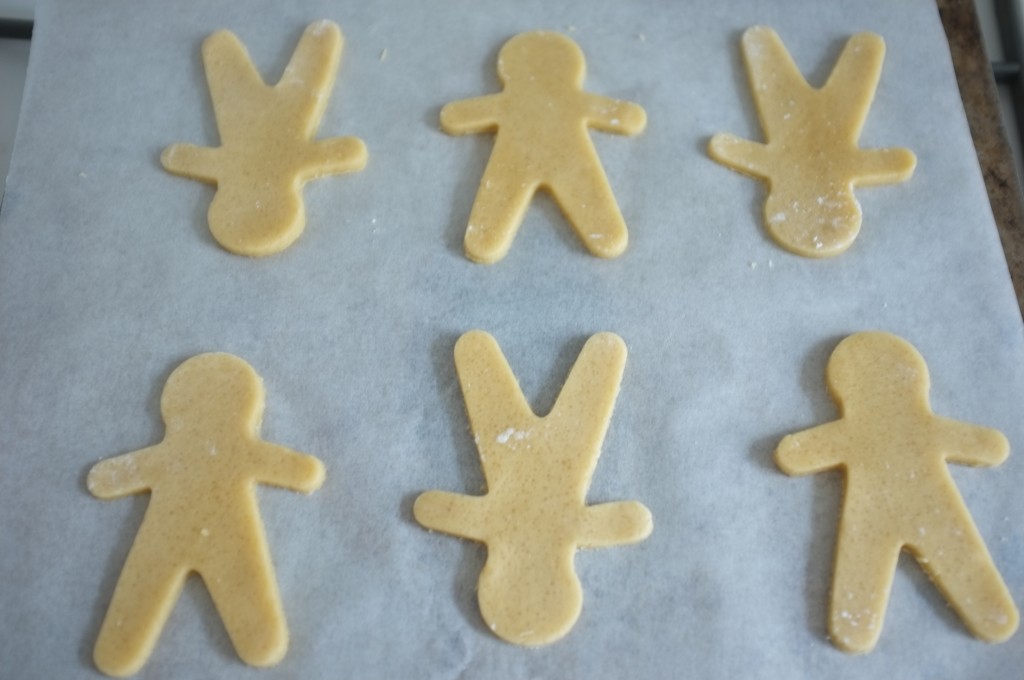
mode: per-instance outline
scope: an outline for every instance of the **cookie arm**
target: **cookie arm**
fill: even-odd
[[[937,446],[943,450],[949,462],[977,466],[997,466],[1006,460],[1010,451],[1009,442],[1001,431],[936,416],[933,426],[932,436]]]
[[[185,143],[178,143],[166,147],[160,156],[161,163],[166,170],[172,174],[195,179],[214,185],[218,184],[218,166],[219,148],[203,147]]]
[[[810,474],[827,470],[844,464],[846,456],[841,441],[841,434],[842,421],[837,421],[789,435],[782,439],[775,452],[775,462],[782,471],[791,476]]]
[[[260,482],[305,493],[311,493],[319,489],[325,479],[325,469],[323,463],[316,457],[291,450],[285,447],[260,441],[254,448],[252,452],[255,464],[254,474]]]
[[[620,501],[589,506],[584,509],[578,540],[579,547],[607,547],[638,542],[648,537],[653,529],[652,515],[647,507],[636,501]]]
[[[493,94],[449,103],[442,108],[440,115],[441,128],[448,134],[457,135],[473,134],[493,129],[499,125],[498,105],[504,94]]]
[[[419,495],[414,503],[413,514],[416,521],[427,529],[482,542],[487,538],[484,530],[486,497],[471,496],[441,491],[428,491]]]
[[[98,461],[89,471],[86,481],[87,488],[96,498],[113,499],[148,491],[151,487],[147,479],[147,472],[150,460],[157,452],[159,445]]]
[[[856,184],[861,186],[905,181],[912,176],[917,163],[916,155],[909,149],[894,147],[893,148],[871,149],[858,150],[856,159],[857,167]]]
[[[768,145],[740,138],[728,133],[720,133],[713,136],[709,142],[708,147],[709,156],[714,160],[738,171],[756,177],[767,178],[770,164],[770,157]]]
[[[348,136],[324,139],[313,142],[307,148],[304,167],[300,173],[306,178],[360,171],[366,166],[368,155],[365,143],[357,137]]]
[[[587,121],[591,126],[603,131],[628,135],[635,135],[643,131],[646,125],[646,111],[640,106],[631,102],[586,93],[585,97],[586,115]]]

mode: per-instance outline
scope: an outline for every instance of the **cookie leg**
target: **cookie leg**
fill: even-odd
[[[149,658],[169,615],[178,599],[187,575],[187,569],[179,565],[169,564],[165,554],[149,545],[147,541],[137,539],[126,560],[102,625],[94,650],[94,661],[98,669],[107,675],[122,677],[137,673]]]
[[[881,632],[900,550],[896,544],[841,526],[834,570],[828,627],[833,643],[845,651],[853,653],[870,652],[874,647]]]
[[[934,525],[940,527],[927,532],[915,540],[913,550],[922,566],[970,631],[979,638],[993,643],[1005,641],[1016,631],[1020,619],[1013,599],[992,560],[980,535],[970,518],[949,513],[943,523]]]
[[[515,172],[509,172],[508,163],[499,153],[494,152],[481,180],[466,230],[464,244],[466,256],[476,262],[490,264],[499,261],[506,255],[527,211],[530,200],[536,189],[536,182],[530,182]]]
[[[262,667],[276,664],[285,656],[289,641],[285,618],[268,550],[255,548],[250,542],[240,540],[236,546],[224,546],[225,553],[237,556],[232,561],[218,564],[216,568],[204,570],[202,575],[239,657],[249,665]]]
[[[566,217],[590,253],[601,258],[613,258],[624,253],[628,243],[628,231],[607,179],[595,155],[592,162],[581,162],[552,186],[552,192]]]

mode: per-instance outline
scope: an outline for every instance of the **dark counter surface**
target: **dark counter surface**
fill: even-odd
[[[1024,205],[1011,151],[1001,117],[998,96],[990,62],[984,50],[978,17],[973,0],[937,0],[938,9],[947,35],[958,84],[992,208],[1009,268],[1019,306],[1024,314]]]

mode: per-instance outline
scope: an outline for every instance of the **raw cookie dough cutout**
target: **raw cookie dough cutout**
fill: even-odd
[[[828,629],[833,643],[847,652],[871,652],[880,634],[899,554],[904,547],[911,552],[972,633],[989,643],[1007,640],[1018,627],[1018,611],[949,473],[947,462],[991,466],[1000,464],[1009,454],[1009,444],[1001,432],[936,416],[929,406],[930,377],[924,359],[908,342],[885,332],[864,332],[845,338],[833,352],[826,370],[828,390],[838,407],[841,419],[783,438],[775,454],[776,462],[788,475],[800,475],[838,468],[845,472],[846,484],[837,539]]]
[[[146,662],[190,572],[196,572],[202,577],[239,657],[252,666],[270,666],[282,660],[288,645],[288,634],[268,548],[256,502],[255,486],[260,482],[309,493],[320,487],[325,475],[320,460],[258,439],[265,401],[261,379],[245,361],[228,354],[202,354],[185,361],[169,376],[160,403],[167,432],[161,444],[101,461],[92,468],[86,481],[91,494],[106,499],[151,491],[150,502],[115,589],[94,650],[95,666],[110,676],[126,676],[136,673]]]
[[[600,257],[613,258],[625,251],[629,234],[589,134],[588,127],[628,135],[639,134],[646,125],[646,114],[639,105],[584,92],[585,61],[582,51],[572,39],[554,32],[531,32],[517,35],[505,43],[499,54],[497,66],[502,92],[447,104],[439,115],[444,132],[460,135],[496,130],[493,152],[481,180],[465,234],[466,257],[480,263],[495,263],[506,255],[536,190],[545,189],[552,195],[590,253]]]
[[[756,25],[743,34],[742,47],[751,89],[767,143],[758,143],[727,134],[716,134],[709,143],[709,155],[715,160],[745,174],[766,180],[769,187],[764,212],[766,228],[773,239],[782,247],[799,255],[818,258],[835,256],[845,251],[853,242],[861,227],[862,212],[853,192],[853,186],[901,182],[911,177],[917,161],[913,152],[903,148],[861,149],[857,145],[881,72],[886,47],[880,36],[863,32],[850,38],[823,88],[811,88],[797,68],[777,34],[770,28]]]
[[[649,509],[634,500],[587,506],[586,496],[617,395],[626,357],[626,346],[617,335],[601,332],[587,341],[549,415],[538,418],[530,408],[495,339],[480,330],[462,335],[455,347],[455,362],[487,485],[487,494],[479,497],[431,490],[418,496],[413,515],[423,527],[486,543],[487,559],[478,583],[479,606],[484,620],[498,637],[519,645],[543,645],[560,639],[572,628],[582,609],[582,589],[574,568],[574,553],[578,547],[604,547],[636,542],[648,537],[653,527]]]
[[[167,171],[218,186],[207,219],[213,236],[226,250],[246,256],[265,256],[282,251],[296,240],[306,226],[302,186],[309,180],[327,175],[359,171],[366,165],[367,153],[364,143],[354,136],[313,141],[329,98],[340,60],[343,41],[339,26],[325,19],[307,26],[278,84],[267,87],[238,38],[227,30],[214,33],[203,42],[203,59],[222,146],[211,148],[178,143],[165,148],[160,160]]]

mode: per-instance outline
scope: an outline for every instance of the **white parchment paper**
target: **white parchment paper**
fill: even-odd
[[[911,558],[901,559],[880,644],[866,657],[845,656],[826,640],[826,608],[842,479],[837,473],[790,479],[775,468],[771,455],[782,435],[836,418],[823,384],[826,359],[841,337],[869,328],[891,331],[914,343],[930,364],[936,413],[1003,430],[1014,451],[998,470],[954,468],[956,481],[1016,601],[1024,601],[1024,335],[958,94],[939,17],[931,0],[839,2],[730,0],[712,3],[622,2],[347,1],[186,3],[52,0],[39,7],[24,104],[0,225],[0,677],[96,678],[90,653],[123,562],[146,507],[146,495],[106,502],[90,497],[83,480],[95,461],[160,441],[159,394],[172,368],[200,351],[230,351],[252,363],[268,388],[264,438],[322,458],[328,482],[311,497],[263,487],[258,494],[291,631],[290,651],[275,669],[251,670],[237,658],[199,578],[189,581],[141,678],[1006,678],[1024,668],[1024,633],[996,647],[974,640]],[[517,648],[492,637],[479,616],[474,592],[484,548],[423,530],[411,518],[412,499],[427,488],[479,494],[483,483],[451,360],[456,337],[476,327],[496,335],[536,410],[546,412],[587,336],[606,329],[624,337],[631,355],[589,500],[637,499],[654,513],[655,533],[640,545],[578,553],[586,604],[577,625],[562,642],[540,649]],[[567,32],[587,54],[587,90],[639,102],[649,114],[648,129],[638,138],[592,135],[630,229],[630,249],[612,262],[588,256],[549,198],[536,198],[507,258],[493,266],[474,265],[462,256],[462,233],[493,139],[488,135],[454,138],[439,132],[438,113],[444,103],[497,90],[496,51],[514,33],[543,28]],[[371,157],[364,172],[312,181],[305,190],[308,228],[293,248],[264,260],[236,257],[216,246],[205,223],[213,188],[163,172],[158,153],[171,142],[219,143],[199,54],[203,37],[220,28],[235,30],[268,80],[276,81],[305,25],[322,17],[339,22],[346,37],[342,69],[318,136],[358,135]],[[720,131],[762,139],[738,50],[740,33],[754,23],[774,26],[813,85],[822,84],[847,37],[867,29],[887,39],[886,65],[860,144],[910,147],[920,162],[909,183],[858,190],[865,222],[855,245],[838,259],[814,261],[787,254],[760,227],[764,186],[712,162],[704,152],[709,136]]]

